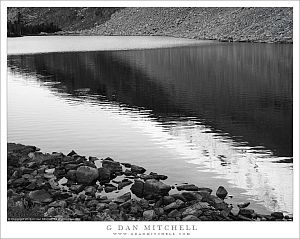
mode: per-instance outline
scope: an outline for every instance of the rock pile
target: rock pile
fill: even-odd
[[[212,188],[201,188],[191,184],[177,186],[175,194],[170,192],[173,187],[162,182],[167,176],[155,173],[145,174],[146,170],[142,167],[125,163],[120,163],[110,158],[100,159],[93,157],[86,158],[77,154],[73,151],[66,155],[60,153],[44,154],[38,151],[39,149],[33,146],[26,146],[18,144],[8,143],[8,190],[7,194],[8,200],[8,220],[15,220],[19,218],[31,220],[76,220],[123,221],[202,221],[231,221],[235,220],[250,221],[258,220],[262,221],[269,220],[292,220],[290,216],[285,216],[280,212],[275,212],[270,215],[261,215],[248,208],[250,203],[240,203],[235,209],[224,201],[227,195],[227,190],[221,185],[216,192],[216,196],[212,194]],[[41,218],[26,213],[32,208],[37,208]],[[119,196],[112,196],[111,193],[123,189],[127,189],[125,193]],[[95,162],[101,162],[102,167],[97,167]],[[18,218],[12,211],[17,208]],[[24,212],[23,216],[20,212]]]

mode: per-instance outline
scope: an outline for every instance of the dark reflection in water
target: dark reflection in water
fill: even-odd
[[[105,99],[126,105],[130,107],[150,110],[155,118],[167,127],[172,121],[185,117],[195,117],[202,123],[220,133],[227,133],[238,142],[247,142],[251,147],[262,146],[273,151],[274,155],[279,156],[292,157],[292,141],[293,137],[292,126],[293,119],[292,78],[292,45],[248,44],[230,44],[226,43],[207,46],[198,46],[162,49],[124,51],[52,53],[32,55],[8,56],[8,65],[12,71],[38,75],[39,80],[46,83],[55,91],[67,93],[76,97],[95,95],[101,100]],[[58,84],[48,84],[53,82]]]

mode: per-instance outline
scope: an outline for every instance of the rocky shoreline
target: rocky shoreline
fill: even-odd
[[[7,143],[7,180],[8,220],[41,220],[50,221],[55,220],[110,221],[292,221],[293,218],[280,212],[274,212],[269,215],[262,215],[252,210],[249,201],[234,205],[226,203],[227,190],[221,185],[214,194],[212,189],[191,184],[173,185],[167,185],[163,181],[169,177],[154,172],[146,173],[146,169],[140,166],[118,162],[110,158],[100,159],[93,157],[86,158],[73,151],[67,155],[55,152],[48,154],[41,153],[37,147],[11,143]],[[177,191],[171,194],[171,189]],[[116,192],[124,192],[119,194]]]

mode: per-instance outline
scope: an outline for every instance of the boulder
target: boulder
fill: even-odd
[[[56,179],[52,178],[48,180],[48,182],[52,189],[56,189],[54,190],[60,189],[59,185],[58,184],[55,180]]]
[[[231,209],[231,214],[236,217],[238,216],[239,212],[239,208],[238,207],[234,205]]]
[[[66,170],[75,170],[79,167],[84,165],[83,164],[79,164],[69,163],[71,164],[66,164],[65,167]]]
[[[185,217],[181,220],[184,221],[199,221],[200,219],[193,215],[189,215]]]
[[[164,211],[164,209],[160,207],[156,207],[154,208],[156,215],[160,216],[165,214]]]
[[[57,167],[57,169],[56,167],[53,174],[59,179],[65,176],[66,173],[65,168],[61,167]]]
[[[24,174],[31,174],[34,170],[35,169],[24,167],[20,167],[19,172],[21,175]]]
[[[124,175],[127,176],[131,176],[132,175],[132,171],[127,169],[124,171]]]
[[[53,198],[56,200],[64,200],[68,198],[72,197],[72,194],[69,192],[60,191],[56,190],[53,190],[51,193]]]
[[[33,201],[39,202],[42,203],[48,203],[52,201],[54,199],[51,196],[46,190],[42,189],[43,190],[39,190],[31,191],[29,194],[29,198]]]
[[[123,203],[131,199],[131,193],[129,192],[126,193],[118,197],[117,198],[116,200],[118,201],[116,202]]]
[[[12,153],[12,152],[17,153],[24,154],[22,155],[27,155],[32,152],[39,151],[39,149],[34,146],[27,146],[20,144],[11,143],[7,143],[7,152]]]
[[[71,152],[66,155],[71,157],[78,154],[73,150]]]
[[[271,216],[277,219],[283,219],[284,217],[283,213],[281,212],[275,212],[271,213]]]
[[[66,208],[67,206],[67,202],[63,200],[59,201],[55,201],[49,204],[48,206],[51,207],[57,207]]]
[[[84,187],[85,186],[80,184],[76,185],[74,184],[69,187],[70,190],[76,192],[74,193],[78,193],[82,191],[83,191]]]
[[[57,215],[57,212],[55,208],[54,207],[50,207],[47,211],[47,212],[44,213],[44,216],[47,217],[53,217]]]
[[[125,166],[123,167],[130,168],[131,166],[131,164],[129,163],[122,163],[121,164]]]
[[[133,182],[129,180],[124,181],[124,180],[118,184],[118,190],[120,190],[127,186],[132,184]]]
[[[192,201],[194,200],[201,201],[203,198],[199,192],[182,192],[182,196],[188,201]]]
[[[157,175],[157,178],[160,180],[166,180],[168,177],[169,176],[163,175]]]
[[[104,189],[105,192],[107,193],[117,190],[117,187],[111,184],[107,185],[106,185]]]
[[[254,215],[254,210],[252,209],[241,208],[239,211],[239,215],[240,215],[248,217],[252,217],[253,213]]]
[[[142,199],[138,201],[138,204],[142,207],[140,208],[147,209],[149,208],[149,203],[146,199]]]
[[[163,199],[163,204],[166,205],[170,204],[171,203],[175,202],[175,198],[171,196],[164,196]]]
[[[147,210],[143,212],[143,218],[148,221],[154,220],[156,216],[156,215],[154,210]]]
[[[157,196],[161,196],[168,195],[168,193],[171,189],[171,186],[165,184],[160,181],[159,181],[155,179],[148,179],[150,180],[146,180],[144,185],[144,189],[143,193],[145,197],[146,195]]]
[[[166,212],[167,211],[173,209],[177,209],[182,207],[186,204],[184,202],[178,199],[174,202],[169,204],[163,208]]]
[[[226,197],[228,193],[226,189],[222,186],[219,186],[218,190],[217,188],[216,194],[219,198],[224,199],[226,198],[224,197]]]
[[[213,195],[209,195],[205,200],[212,206],[216,209],[219,210],[223,210],[227,208],[228,208],[228,204],[226,203],[221,199],[216,196]]]
[[[147,170],[145,168],[135,165],[131,165],[131,171],[134,173],[141,174],[145,172]]]
[[[175,209],[171,211],[168,215],[169,218],[172,218],[181,217],[181,213],[176,209]]]
[[[136,215],[140,215],[143,211],[143,210],[140,205],[139,205],[134,201],[132,201],[132,204],[130,210],[130,214]]]
[[[119,207],[122,208],[126,209],[131,207],[131,202],[129,199],[128,201],[124,201],[126,202],[120,204]]]
[[[32,182],[27,186],[26,187],[27,190],[31,190],[31,191],[37,188],[37,186],[36,182]]]
[[[166,175],[160,175],[156,173],[152,172],[150,172],[150,175],[153,176],[154,179],[160,180],[164,180],[168,178]]]
[[[76,178],[77,182],[83,184],[88,185],[93,183],[98,179],[99,175],[98,170],[94,168],[87,166],[80,166],[76,171]]]
[[[98,211],[102,211],[107,208],[108,208],[108,204],[104,203],[98,203],[96,206],[96,210]]]
[[[94,199],[89,201],[86,203],[87,208],[88,207],[91,208],[92,207],[96,207],[98,205],[98,201]]]
[[[185,202],[188,200],[181,194],[177,193],[178,194],[172,194],[171,196],[176,199],[179,199]]]
[[[184,217],[188,215],[193,215],[197,217],[201,216],[201,214],[202,214],[204,210],[210,209],[210,207],[208,203],[204,202],[200,202],[196,203],[186,208],[185,209],[182,213],[183,218]]]
[[[107,168],[100,167],[102,168],[98,168],[98,172],[99,176],[98,179],[100,182],[101,183],[109,183],[111,178],[111,173],[109,169]]]
[[[144,182],[140,180],[135,180],[133,185],[132,185],[130,189],[134,195],[135,194],[138,197],[142,198],[143,196],[144,186]]]
[[[149,179],[154,179],[154,176],[152,175],[141,174],[140,177],[142,179],[145,181]]]
[[[96,188],[92,186],[89,186],[84,189],[86,195],[91,196],[95,196],[95,194],[97,191],[97,189]]]
[[[94,162],[100,160],[96,157],[89,156],[89,158],[88,158],[90,162]]]
[[[109,210],[117,210],[119,206],[118,205],[117,203],[111,202],[108,204]]]
[[[108,160],[108,158],[106,158],[106,159],[102,161],[102,167],[107,169],[110,170],[111,173],[121,173],[122,171],[122,167],[120,163],[119,162],[111,161],[113,160]]]
[[[35,152],[33,153],[32,154],[32,159],[39,164],[57,165],[61,163],[62,159],[62,158],[61,154],[44,154],[40,152]]]
[[[202,195],[201,196],[205,197],[211,194],[213,190],[209,188],[204,187],[200,187],[202,188],[199,188],[198,192]]]
[[[28,185],[29,183],[27,179],[23,178],[19,178],[17,179],[12,182],[12,186],[15,187],[23,186],[24,187]]]
[[[72,181],[76,181],[76,177],[77,171],[75,170],[69,170],[65,176],[66,178]]]
[[[243,203],[237,204],[237,207],[241,208],[245,208],[249,206],[250,204],[250,202],[245,202],[247,203]]]
[[[193,184],[185,184],[187,185],[183,185],[177,186],[177,190],[182,191],[180,190],[191,191],[198,191],[199,189],[198,187]]]

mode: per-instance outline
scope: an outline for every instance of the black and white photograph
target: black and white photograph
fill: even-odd
[[[1,5],[1,203],[1,228],[7,230],[2,238],[102,238],[199,238],[203,237],[226,238],[232,235],[236,237],[299,238],[299,229],[295,224],[299,221],[299,1],[265,1],[262,5],[257,1],[219,1],[208,3],[181,1],[128,2],[124,1],[66,2],[31,2],[3,1]],[[64,228],[74,228],[66,233]]]

